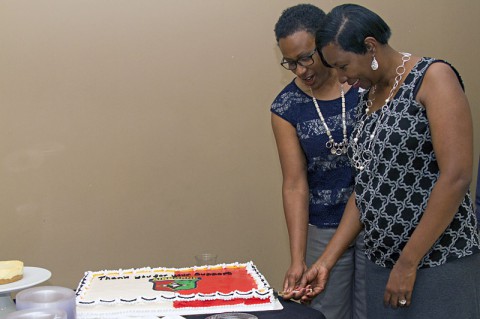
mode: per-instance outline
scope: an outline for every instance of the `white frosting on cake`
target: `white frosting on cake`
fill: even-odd
[[[94,272],[86,272],[77,289],[77,313],[80,318],[93,318],[97,317],[112,318],[119,315],[134,314],[147,314],[162,315],[174,313],[181,314],[209,313],[225,311],[252,311],[269,310],[281,307],[264,277],[252,263],[252,261],[244,264],[237,263],[185,268],[152,268],[148,267],[133,269],[106,270]],[[195,277],[182,276],[181,273],[194,273],[202,278],[216,276],[220,278],[242,269],[246,270],[249,278],[253,279],[254,288],[247,290],[237,289],[233,286],[231,291],[225,291],[225,287],[220,291],[205,293],[200,292],[196,293],[176,291],[159,291],[152,288],[154,284],[150,280],[154,279],[164,282],[172,281],[171,286],[166,285],[160,286],[176,287],[181,286],[177,282],[192,280],[200,280]],[[234,305],[222,305],[217,302],[234,300],[239,303]],[[217,305],[203,307],[201,302],[209,303],[214,300]],[[194,307],[189,307],[188,302],[196,302]]]

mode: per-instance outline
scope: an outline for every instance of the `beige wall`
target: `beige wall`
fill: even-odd
[[[271,132],[269,106],[276,94],[293,77],[278,65],[280,58],[274,39],[273,27],[282,10],[298,1],[218,0],[75,0],[1,0],[0,8],[0,210],[3,217],[0,226],[0,259],[22,259],[27,265],[47,268],[54,273],[49,283],[74,288],[86,270],[150,266],[188,266],[194,264],[194,254],[211,250],[219,255],[219,262],[254,261],[274,287],[279,288],[289,260],[288,243],[281,202],[281,175],[273,136]],[[468,0],[452,1],[377,1],[358,1],[380,13],[393,28],[392,46],[415,54],[446,58],[456,66],[464,78],[476,125],[479,121],[480,92],[478,88],[480,35],[478,21],[480,2]],[[341,1],[312,1],[328,11]],[[475,130],[475,157],[479,154],[480,129]]]

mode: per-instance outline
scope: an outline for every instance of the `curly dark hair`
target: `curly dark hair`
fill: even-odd
[[[305,31],[312,34],[314,36],[322,23],[325,16],[325,12],[316,6],[309,4],[301,4],[287,8],[283,11],[275,26],[274,30],[277,43],[282,38],[284,38],[298,31]]]

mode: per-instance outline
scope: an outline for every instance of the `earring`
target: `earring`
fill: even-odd
[[[377,70],[379,66],[377,60],[376,61],[375,57],[374,55],[371,63],[371,69],[375,71],[376,70]]]

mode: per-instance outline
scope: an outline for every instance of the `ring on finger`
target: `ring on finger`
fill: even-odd
[[[402,299],[398,301],[400,305],[401,306],[405,306],[407,302],[407,300],[406,299]]]

